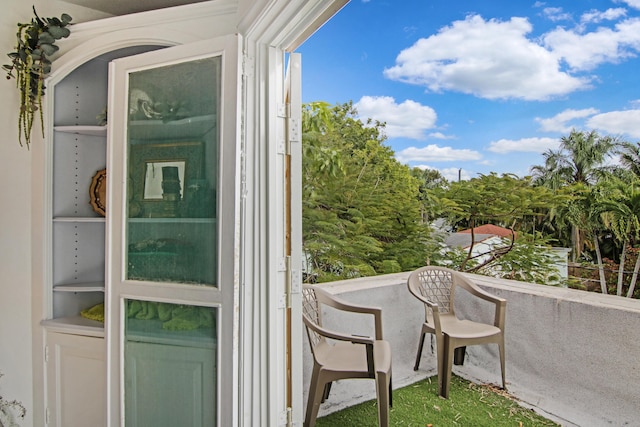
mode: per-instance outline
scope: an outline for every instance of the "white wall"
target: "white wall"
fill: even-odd
[[[11,400],[16,398],[27,407],[27,416],[21,425],[26,426],[32,425],[32,389],[31,300],[31,153],[24,147],[19,146],[17,135],[18,107],[18,92],[15,86],[15,80],[5,80],[3,71],[0,86],[0,136],[0,158],[3,164],[0,168],[0,369],[5,375],[0,381],[0,395]],[[43,17],[59,16],[63,13],[69,13],[76,23],[106,16],[88,9],[53,0],[35,0],[28,2],[21,0],[2,0],[2,13],[0,19],[0,64],[9,64],[6,54],[14,49],[18,22],[29,22],[32,16],[31,5],[35,5],[39,15]],[[42,144],[38,136],[40,121],[34,125],[34,144]]]

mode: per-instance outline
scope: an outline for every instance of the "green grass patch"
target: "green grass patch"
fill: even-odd
[[[440,398],[437,391],[437,377],[431,377],[411,385],[393,391],[393,406],[390,411],[390,426],[435,427],[461,426],[468,427],[490,426],[495,427],[502,426],[517,427],[560,426],[553,422],[520,405],[504,391],[492,386],[474,384],[454,375],[452,378],[449,399]],[[377,426],[377,402],[373,400],[328,415],[317,420],[317,427],[354,426],[362,427]]]

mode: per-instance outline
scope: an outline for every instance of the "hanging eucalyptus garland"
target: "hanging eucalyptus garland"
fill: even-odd
[[[44,134],[42,99],[45,93],[44,80],[51,70],[51,60],[48,58],[60,48],[55,45],[55,41],[69,36],[70,31],[67,27],[72,19],[70,15],[64,14],[59,18],[40,18],[33,6],[34,18],[28,23],[18,23],[17,42],[15,51],[8,53],[11,63],[2,67],[7,73],[7,79],[16,78],[18,88],[20,92],[20,107],[18,127],[19,142],[22,147],[23,137],[28,149],[31,141],[31,132],[36,112],[40,115],[42,133]]]

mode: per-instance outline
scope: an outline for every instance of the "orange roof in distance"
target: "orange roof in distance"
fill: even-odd
[[[509,229],[491,224],[486,224],[474,228],[474,234],[484,234],[493,235],[501,237],[511,237],[512,233]],[[459,232],[461,233],[471,233],[470,229],[465,230]]]

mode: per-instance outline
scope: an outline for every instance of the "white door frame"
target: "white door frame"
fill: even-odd
[[[287,52],[291,52],[349,1],[347,0],[325,1],[321,0],[303,1],[273,0],[245,28],[241,22],[240,29],[244,36],[243,55],[243,114],[246,125],[243,132],[241,170],[242,194],[240,323],[241,327],[239,413],[238,426],[267,425],[302,425],[303,413],[301,295],[295,284],[301,282],[302,258],[301,214],[301,141],[289,144],[291,125],[301,113],[299,92],[290,97],[286,81]],[[289,57],[291,66],[300,67],[300,55],[294,54]],[[290,192],[287,193],[288,172],[291,178]],[[301,80],[293,78],[289,83],[299,85]],[[287,350],[291,361],[287,367]],[[292,168],[286,171],[289,160]]]

